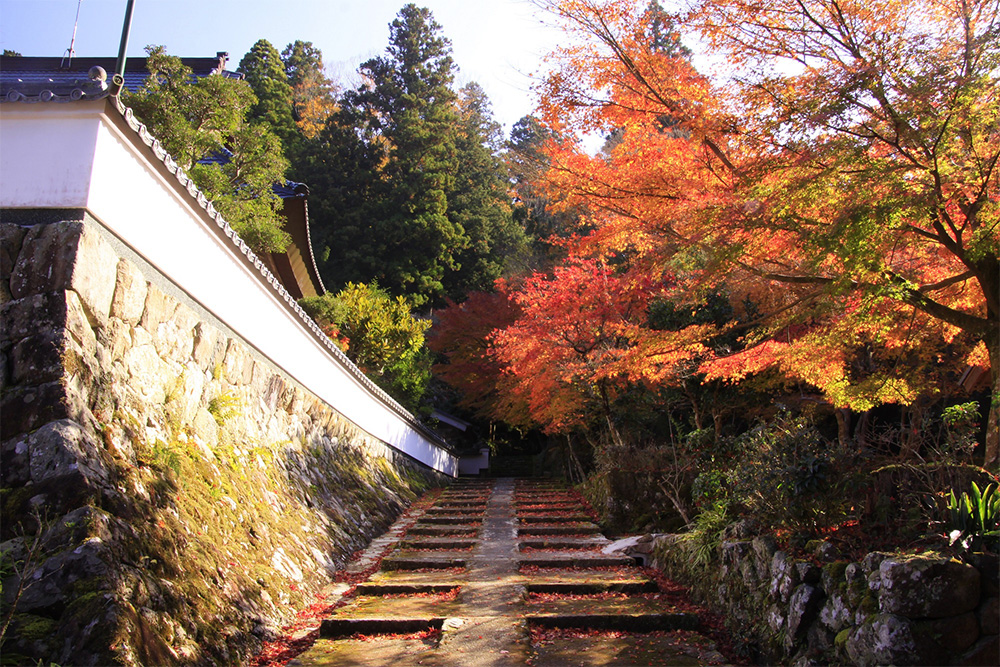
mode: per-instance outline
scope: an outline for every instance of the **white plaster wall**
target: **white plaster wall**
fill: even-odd
[[[346,359],[337,357],[308,328],[275,287],[269,284],[230,240],[216,231],[217,225],[129,128],[111,116],[118,113],[108,101],[60,104],[0,104],[0,161],[3,165],[0,206],[14,208],[83,207],[158,270],[297,381],[370,434],[434,469],[455,477],[458,473],[458,459],[421,433],[349,371]]]

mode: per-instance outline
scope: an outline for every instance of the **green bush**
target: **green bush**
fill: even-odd
[[[424,343],[426,331],[431,323],[412,316],[410,305],[403,297],[394,297],[376,284],[367,285],[350,283],[336,295],[328,293],[321,296],[302,299],[300,304],[330,336],[338,343],[346,343],[346,355],[375,383],[410,410],[418,411],[430,377],[431,358]],[[337,336],[342,336],[346,341],[337,340]]]

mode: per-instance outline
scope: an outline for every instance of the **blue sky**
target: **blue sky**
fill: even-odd
[[[258,39],[269,40],[279,51],[295,39],[310,41],[322,51],[331,76],[349,84],[359,62],[383,52],[388,42],[388,26],[406,0],[136,0],[128,56],[142,56],[147,44],[163,44],[171,54],[188,57],[211,57],[219,51],[229,51],[231,70]],[[473,79],[482,85],[491,99],[497,119],[509,129],[517,119],[533,110],[530,75],[539,71],[542,57],[560,41],[560,33],[548,24],[548,18],[526,0],[424,0],[417,5],[429,8],[453,45],[455,61],[459,67],[458,86]],[[74,49],[76,57],[117,55],[127,0],[0,0],[0,47],[31,56],[61,56],[69,49],[78,8],[80,13]]]

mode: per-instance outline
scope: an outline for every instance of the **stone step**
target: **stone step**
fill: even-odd
[[[409,553],[396,556],[388,556],[382,560],[381,569],[385,571],[402,570],[446,569],[466,566],[466,558],[462,556],[451,555],[433,556],[427,556]]]
[[[399,543],[399,548],[403,550],[422,550],[426,549],[441,550],[467,550],[472,548],[476,545],[476,540],[434,537],[418,539],[410,539],[404,540]]]
[[[467,516],[445,515],[441,516],[422,516],[415,525],[425,525],[429,524],[446,525],[473,524],[478,525],[482,521],[478,521],[471,517]]]
[[[478,530],[479,526],[449,525],[414,525],[407,531],[407,535],[431,535],[435,536],[458,535],[475,534]]]
[[[361,619],[341,618],[326,619],[322,621],[320,629],[320,636],[327,638],[345,638],[356,634],[365,635],[390,635],[415,633],[433,629],[440,630],[445,620],[444,616],[430,618],[365,618]]]
[[[394,536],[396,549],[382,560],[380,570],[354,588],[321,627],[322,637],[313,647],[287,664],[293,667],[360,665],[367,667],[422,665],[429,667],[502,667],[531,664],[537,667],[723,664],[711,641],[694,632],[700,624],[697,615],[682,613],[658,594],[658,584],[635,566],[632,558],[595,551],[611,543],[583,511],[576,495],[557,497],[557,487],[516,483],[508,478],[482,485],[483,494],[475,498],[441,498],[409,529]],[[539,489],[539,495],[527,496],[526,489]]]
[[[438,599],[421,594],[409,595],[356,595],[344,606],[337,609],[334,613],[335,619],[368,619],[446,617],[455,616],[460,607],[460,602],[456,599]]]
[[[380,583],[376,581],[368,581],[357,584],[355,588],[356,595],[379,596],[398,595],[433,594],[446,593],[460,587],[457,583],[408,583],[404,582],[390,583]]]
[[[557,523],[592,522],[592,518],[586,514],[578,513],[567,513],[563,514],[547,513],[543,514],[539,513],[526,513],[517,515],[518,521],[523,524],[542,523]]]
[[[685,630],[699,630],[700,620],[696,614],[684,613],[613,614],[526,614],[525,617],[530,625],[549,628],[571,628],[601,630],[614,630],[630,632],[643,632]]]
[[[528,593],[540,593],[574,595],[588,595],[610,593],[624,593],[635,594],[656,592],[659,588],[654,580],[646,578],[631,579],[593,580],[569,581],[564,580],[552,581],[530,581],[525,585]]]
[[[519,539],[519,550],[523,551],[529,549],[588,549],[586,548],[598,549],[611,544],[610,540],[599,535],[594,536],[571,538],[553,538]]]
[[[523,526],[518,528],[518,536],[533,535],[556,535],[589,534],[596,535],[600,534],[600,529],[596,524],[590,523],[581,525],[571,524],[552,526]]]
[[[635,561],[631,558],[622,556],[612,556],[600,554],[590,555],[585,552],[574,552],[562,554],[557,553],[546,553],[535,555],[521,555],[518,561],[519,567],[532,566],[543,568],[572,568],[576,569],[610,567],[625,567],[634,566]]]
[[[524,609],[527,615],[564,616],[612,616],[617,615],[633,617],[637,616],[682,613],[658,596],[642,596],[616,591],[616,595],[609,595],[605,592],[593,595],[583,595],[578,593],[566,594],[546,594],[541,598],[532,598],[530,594]]]

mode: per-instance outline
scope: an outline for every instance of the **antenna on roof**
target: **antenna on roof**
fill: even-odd
[[[78,5],[71,42],[69,48],[64,53],[64,55],[59,68],[68,67],[70,64],[75,54],[74,48],[78,25],[81,5],[83,0],[78,0]]]
[[[126,60],[126,53],[128,44],[134,6],[134,0],[128,0],[126,10],[120,44],[119,52],[114,75],[112,81],[111,93],[114,97],[119,95],[124,85],[124,76]]]

